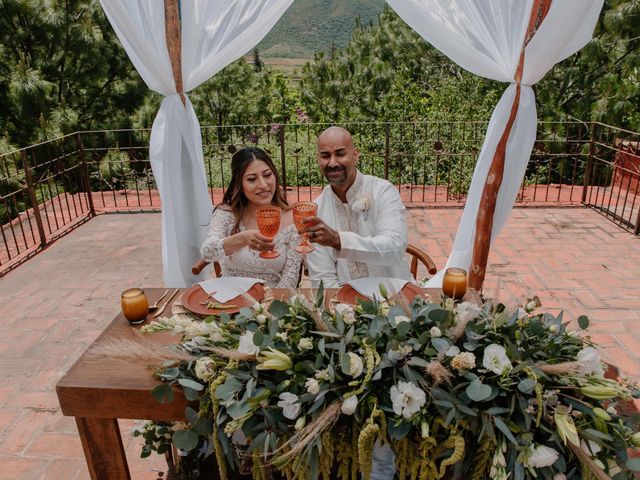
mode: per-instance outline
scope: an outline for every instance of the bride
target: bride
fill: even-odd
[[[294,248],[300,239],[294,224],[291,208],[286,201],[279,185],[275,166],[266,152],[256,147],[246,147],[236,152],[232,157],[231,166],[232,177],[221,204],[215,207],[211,219],[207,238],[201,248],[203,259],[209,262],[217,261],[221,264],[223,276],[236,276],[260,278],[270,287],[283,288],[297,288],[301,258]],[[272,240],[259,233],[256,221],[256,208],[265,205],[276,205],[282,209],[280,229]],[[276,249],[280,255],[274,259],[266,259],[259,257],[259,251]]]

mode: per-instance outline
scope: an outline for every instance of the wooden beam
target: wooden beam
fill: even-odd
[[[181,65],[181,30],[179,10],[179,0],[164,0],[165,14],[165,35],[167,47],[171,63],[173,75],[177,93],[179,94],[183,104],[186,106],[186,102],[184,94],[184,90]]]
[[[532,9],[515,76],[516,88],[516,93],[505,129],[498,143],[484,186],[477,214],[473,253],[469,277],[469,287],[481,291],[484,281],[490,248],[497,197],[502,183],[504,172],[506,147],[518,111],[521,89],[521,81],[524,64],[525,48],[537,30],[548,13],[552,0],[535,0]]]

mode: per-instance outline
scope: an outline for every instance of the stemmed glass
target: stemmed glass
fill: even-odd
[[[443,279],[442,287],[443,293],[447,296],[456,300],[460,300],[465,294],[467,290],[467,273],[464,269],[458,268],[448,268],[445,272]]]
[[[281,218],[281,208],[276,206],[264,206],[256,208],[256,219],[258,228],[261,234],[270,239],[273,239],[279,230]],[[279,253],[273,249],[269,251],[263,251],[258,255],[262,258],[271,259],[279,257]]]
[[[306,217],[315,216],[317,213],[317,205],[312,202],[302,201],[294,204],[293,207],[293,219],[299,234],[301,235],[301,242],[295,247],[294,247],[297,252],[304,254],[314,251],[314,247],[308,243],[308,234],[304,233],[305,224],[302,222]]]

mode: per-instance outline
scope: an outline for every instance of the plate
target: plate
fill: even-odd
[[[336,294],[336,298],[340,304],[341,303],[356,305],[358,299],[365,300],[370,300],[372,299],[363,295],[346,283],[340,288]],[[409,302],[412,302],[416,296],[423,296],[423,290],[415,284],[409,283],[402,288],[401,292]],[[389,297],[393,300],[397,295]]]
[[[206,304],[202,304],[210,297],[200,286],[196,284],[191,287],[184,292],[181,298],[183,306],[191,312],[201,315],[217,315],[223,313],[236,313],[242,308],[252,306],[252,301],[241,295],[236,297],[223,304],[229,306],[233,305],[233,307],[223,309],[207,308]],[[258,302],[264,299],[264,289],[263,284],[256,284],[246,293],[252,297]]]

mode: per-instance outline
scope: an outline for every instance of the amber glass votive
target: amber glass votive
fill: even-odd
[[[144,321],[149,311],[149,304],[146,295],[142,289],[138,288],[131,288],[122,292],[121,297],[121,301],[122,311],[126,319],[132,324],[138,324]]]
[[[467,273],[464,269],[458,268],[448,268],[445,272],[442,287],[443,293],[447,296],[456,300],[460,300],[465,294],[467,290]]]

